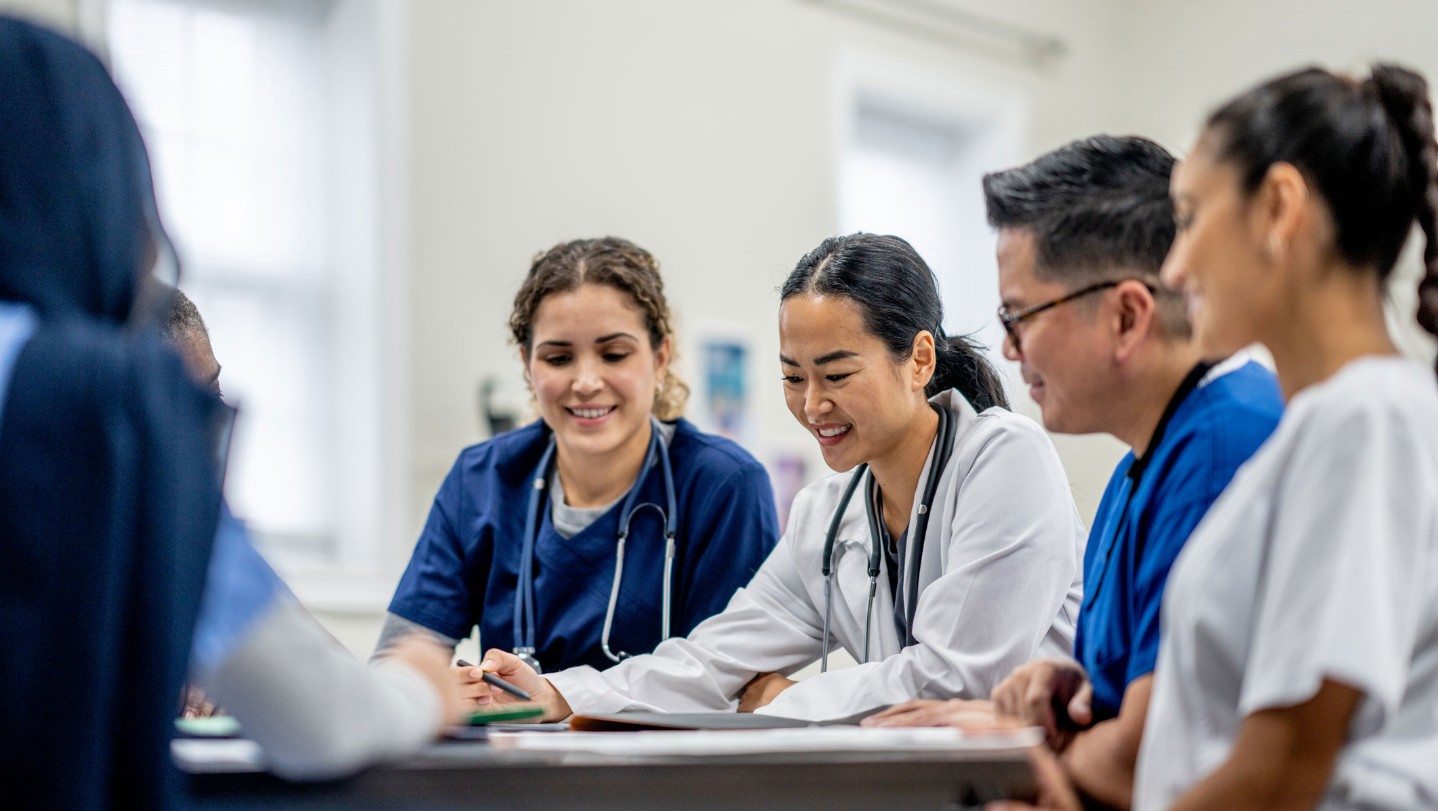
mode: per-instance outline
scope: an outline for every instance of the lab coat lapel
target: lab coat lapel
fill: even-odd
[[[930,399],[932,403],[949,411],[955,420],[952,452],[948,464],[940,474],[925,535],[921,543],[916,544],[914,535],[919,525],[920,500],[937,456],[936,449],[932,444],[921,472],[908,524],[910,534],[906,542],[903,569],[898,579],[898,599],[906,600],[909,589],[909,574],[913,554],[919,554],[919,602],[923,603],[925,589],[944,574],[948,561],[949,545],[947,541],[953,530],[953,514],[943,506],[955,500],[954,491],[962,486],[962,474],[952,460],[959,455],[978,419],[978,415],[969,402],[951,388]],[[888,621],[889,633],[883,636],[885,644],[876,655],[891,655],[902,650],[903,642],[893,629],[894,622]],[[893,597],[888,600],[888,614],[883,615],[887,620],[893,617]]]

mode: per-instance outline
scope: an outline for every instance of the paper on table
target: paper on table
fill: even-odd
[[[1042,732],[1037,727],[970,734],[955,728],[905,728],[806,727],[762,730],[719,731],[576,732],[556,735],[521,732],[492,734],[490,740],[494,747],[549,751],[576,751],[625,756],[678,755],[736,755],[803,752],[970,751],[1025,748],[1042,742]]]
[[[176,739],[171,742],[172,757],[182,769],[192,772],[217,772],[250,771],[264,767],[262,752],[256,741],[246,739]]]

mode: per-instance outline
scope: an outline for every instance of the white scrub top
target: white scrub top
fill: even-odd
[[[1324,679],[1342,682],[1363,692],[1325,798],[1323,808],[1438,808],[1438,383],[1432,370],[1397,358],[1367,358],[1350,363],[1330,379],[1294,396],[1274,435],[1240,471],[1193,534],[1172,569],[1163,603],[1162,640],[1136,777],[1135,809],[1163,809],[1226,760],[1244,717],[1259,710],[1297,705],[1313,698]]]
[[[871,662],[805,679],[783,693],[762,712],[816,721],[844,717],[916,697],[985,697],[1015,667],[1037,657],[1071,656],[1075,617],[1082,597],[1081,568],[1086,534],[1073,503],[1065,474],[1049,438],[1035,422],[997,407],[977,415],[968,402],[951,390],[932,399],[957,417],[953,454],[940,479],[920,565],[920,593],[913,626],[917,644],[901,647],[889,585],[881,575],[872,616]],[[786,533],[749,585],[736,593],[723,612],[701,623],[685,638],[667,639],[652,654],[634,657],[603,672],[582,666],[546,676],[577,713],[608,713],[634,709],[683,712],[732,710],[743,687],[759,672],[791,673],[814,661],[822,651],[824,581],[820,573],[826,531],[851,473],[830,476],[802,490],[795,499]],[[832,642],[862,662],[868,592],[867,551],[870,538],[862,493],[853,497],[838,530],[834,556]],[[922,489],[934,456],[932,447],[919,480]],[[908,526],[917,524],[918,498]],[[899,594],[909,591],[900,576]]]

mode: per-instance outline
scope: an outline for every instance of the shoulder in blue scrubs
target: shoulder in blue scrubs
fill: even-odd
[[[1127,684],[1153,671],[1159,649],[1161,600],[1168,572],[1190,534],[1242,464],[1261,446],[1277,425],[1283,406],[1276,379],[1267,369],[1250,361],[1228,372],[1225,365],[1212,370],[1195,387],[1192,379],[1175,395],[1155,433],[1155,441],[1142,460],[1129,453],[1120,462],[1110,480],[1096,514],[1085,556],[1086,590],[1077,629],[1074,654],[1092,681],[1094,722],[1117,716]]]
[[[482,647],[515,648],[513,619],[527,507],[533,481],[550,433],[541,420],[463,451],[438,492],[424,529],[391,604],[389,612],[453,639],[464,639],[477,624]],[[778,541],[775,503],[767,473],[749,453],[729,440],[701,432],[685,419],[678,419],[670,443],[678,521],[671,634],[685,636],[701,621],[721,610],[736,590],[746,584]],[[591,524],[567,539],[554,529],[550,504],[543,505],[534,556],[537,657],[547,671],[587,664],[602,669],[614,664],[601,650],[600,638],[613,578],[622,499]],[[661,606],[664,554],[663,528],[656,510],[637,511],[626,545],[623,578],[610,640],[611,649],[637,654],[650,652],[661,640]],[[662,473],[657,462],[639,476],[637,503],[665,504]]]

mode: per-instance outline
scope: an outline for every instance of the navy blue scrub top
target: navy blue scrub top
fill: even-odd
[[[1121,460],[1109,482],[1097,511],[1085,554],[1085,594],[1076,630],[1075,655],[1093,683],[1093,715],[1095,723],[1117,716],[1127,684],[1154,671],[1160,639],[1160,605],[1168,572],[1188,537],[1239,468],[1259,448],[1275,428],[1284,408],[1275,376],[1265,368],[1250,361],[1239,368],[1207,380],[1171,406],[1169,420],[1159,428],[1160,435],[1138,466],[1132,451]]]
[[[463,450],[438,492],[427,522],[388,610],[455,640],[465,638],[478,624],[481,646],[512,650],[514,608],[527,506],[540,459],[549,437],[548,428],[540,421]],[[751,455],[732,441],[700,432],[687,420],[679,419],[670,445],[678,518],[671,633],[684,637],[702,620],[722,610],[737,589],[745,586],[777,543],[778,535],[774,496],[766,471]],[[582,531],[566,540],[555,531],[546,500],[534,552],[537,659],[549,671],[585,664],[604,669],[614,664],[599,647],[613,576],[622,501]],[[660,642],[664,543],[659,512],[646,508],[636,513],[626,545],[623,578],[610,639],[610,649],[635,654],[650,652]],[[641,475],[637,503],[665,504],[662,472],[657,461]]]

